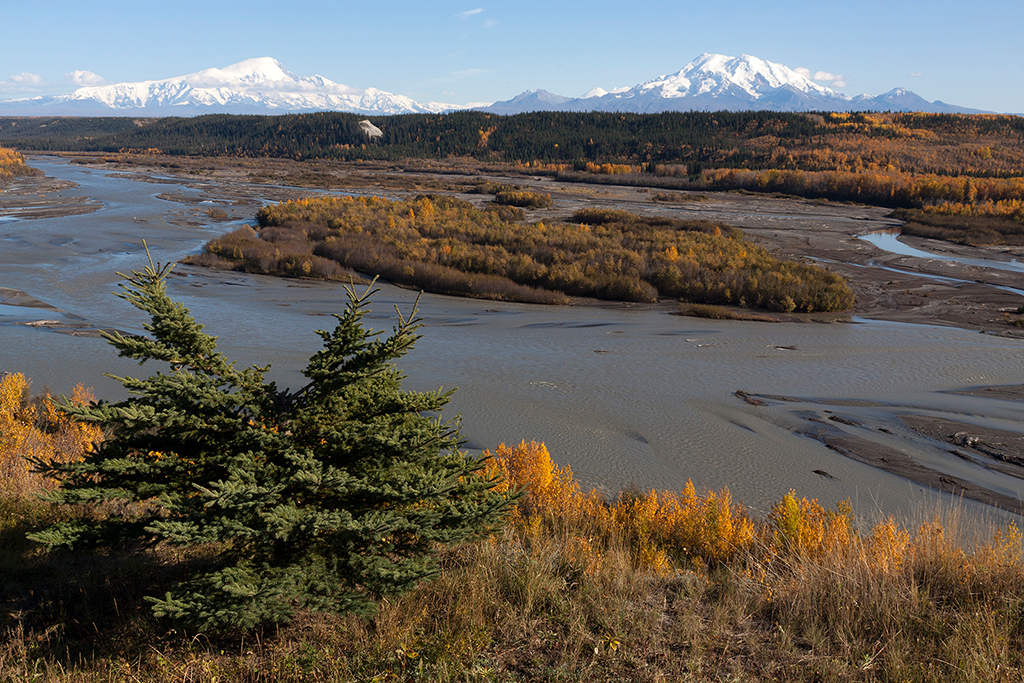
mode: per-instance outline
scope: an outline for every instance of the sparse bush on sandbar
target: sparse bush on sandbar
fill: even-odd
[[[526,190],[500,190],[495,195],[495,204],[508,205],[523,208],[529,208],[534,209],[551,207],[552,201],[550,194],[537,192]]]

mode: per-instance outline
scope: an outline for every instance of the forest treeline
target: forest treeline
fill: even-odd
[[[883,114],[743,112],[683,112],[652,114],[541,112],[504,116],[467,111],[447,114],[419,114],[372,117],[384,136],[371,141],[357,124],[363,115],[333,112],[268,116],[211,115],[187,118],[133,119],[124,118],[10,117],[0,119],[0,141],[25,151],[160,152],[173,155],[221,155],[302,159],[387,160],[426,158],[469,157],[492,162],[561,164],[579,171],[619,172],[628,167],[694,178],[711,168],[859,171],[866,170],[980,177],[1020,176],[1024,167],[1024,118],[1015,116],[903,113]]]
[[[654,114],[538,112],[508,116],[468,111],[445,114],[424,114],[372,117],[384,136],[370,140],[358,125],[361,115],[332,112],[270,116],[213,115],[190,118],[135,119],[115,118],[0,118],[0,142],[22,150],[87,152],[394,162],[422,159],[460,159],[573,181],[618,183],[691,190],[743,190],[864,203],[946,216],[991,217],[986,226],[1002,223],[1003,228],[978,230],[954,225],[933,233],[968,242],[1017,244],[1013,225],[1024,226],[1024,117],[997,115],[875,113],[681,112]]]
[[[447,196],[429,195],[399,202],[376,197],[325,197],[295,200],[265,207],[257,213],[258,231],[247,226],[207,243],[204,253],[186,260],[195,264],[265,273],[343,279],[353,270],[434,292],[486,298],[563,304],[569,295],[641,303],[670,297],[696,303],[725,304],[779,311],[839,311],[851,308],[854,297],[841,277],[817,266],[777,259],[762,248],[746,241],[740,231],[722,223],[639,216],[619,210],[585,209],[575,212],[570,222],[521,222],[523,210],[506,206],[478,209],[468,202]]]

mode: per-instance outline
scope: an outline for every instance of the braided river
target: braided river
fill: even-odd
[[[729,487],[733,497],[760,514],[789,490],[829,505],[849,497],[857,508],[909,515],[950,496],[851,458],[806,433],[806,420],[843,416],[834,427],[910,455],[916,462],[1019,500],[1024,481],[950,454],[949,444],[929,441],[910,431],[899,418],[907,413],[1020,433],[1023,402],[952,393],[986,385],[1024,384],[1024,348],[1019,341],[955,328],[854,319],[831,323],[769,323],[705,320],[675,316],[673,305],[597,305],[554,307],[422,295],[423,338],[401,363],[408,389],[458,388],[444,416],[461,415],[466,448],[479,449],[530,439],[545,441],[556,462],[570,465],[582,483],[613,493],[624,487],[679,489],[691,478],[698,489]],[[0,217],[0,288],[22,292],[42,304],[0,306],[0,372],[25,372],[37,390],[67,391],[80,381],[108,400],[125,396],[119,384],[103,374],[137,375],[163,369],[121,360],[95,330],[115,329],[142,334],[145,317],[115,295],[120,273],[143,268],[147,261],[144,238],[154,259],[168,263],[199,251],[205,241],[237,226],[238,222],[211,222],[201,211],[220,206],[200,198],[201,188],[173,185],[174,192],[197,195],[195,205],[158,198],[172,185],[147,183],[54,159],[36,158],[29,162],[49,175],[78,184],[63,195],[89,197],[100,209],[84,215],[26,220],[14,214]],[[219,341],[220,350],[240,364],[271,364],[270,378],[295,389],[303,383],[300,371],[320,341],[313,331],[330,327],[347,300],[341,285],[249,275],[177,265],[168,288]],[[395,307],[408,314],[417,294],[382,283],[372,301],[371,325],[388,330],[396,320]],[[754,405],[734,395],[737,390],[789,398],[777,405]],[[966,500],[961,504],[978,513],[992,508]],[[191,210],[192,221],[177,220]]]

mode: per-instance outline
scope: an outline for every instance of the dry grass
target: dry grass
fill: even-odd
[[[211,638],[175,631],[152,617],[142,596],[204,558],[175,556],[164,548],[145,554],[41,555],[24,540],[24,532],[53,520],[58,513],[35,501],[5,491],[0,538],[4,589],[0,645],[0,681],[127,681],[694,681],[1019,681],[1024,674],[1024,551],[1016,525],[976,537],[955,510],[909,527],[887,518],[873,525],[857,521],[848,504],[829,509],[789,492],[764,519],[753,519],[723,491],[629,492],[609,501],[581,489],[569,468],[556,466],[542,443],[496,448],[487,467],[524,492],[503,531],[486,541],[443,551],[441,574],[407,595],[382,603],[374,619],[304,614],[282,630]]]

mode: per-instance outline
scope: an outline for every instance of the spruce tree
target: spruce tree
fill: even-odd
[[[436,571],[432,553],[438,546],[470,540],[495,528],[510,502],[494,490],[495,482],[480,475],[481,461],[459,450],[458,423],[436,417],[451,393],[404,391],[394,361],[409,351],[419,337],[415,306],[385,338],[369,332],[362,322],[373,288],[357,295],[350,287],[348,303],[332,332],[320,331],[324,347],[311,358],[304,372],[309,383],[292,393],[264,380],[268,366],[239,369],[216,350],[216,338],[206,335],[184,306],[168,297],[164,281],[172,266],[151,262],[144,270],[125,277],[119,296],[149,314],[148,336],[107,335],[120,356],[167,365],[147,379],[116,377],[132,395],[125,401],[62,406],[73,418],[100,426],[109,437],[76,463],[36,462],[36,470],[60,481],[52,501],[128,511],[61,523],[32,536],[50,548],[149,547],[159,545],[216,548],[216,562],[152,600],[154,612],[207,632],[287,621],[296,609],[370,613],[380,596],[404,591]]]

